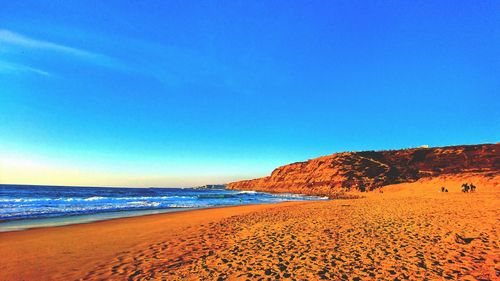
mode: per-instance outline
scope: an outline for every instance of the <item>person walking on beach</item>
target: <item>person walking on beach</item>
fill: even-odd
[[[465,184],[462,184],[462,192],[467,193],[469,192],[469,185],[467,183],[463,183]]]

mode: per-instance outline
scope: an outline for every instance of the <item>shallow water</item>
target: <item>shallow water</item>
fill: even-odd
[[[32,219],[24,219],[7,221],[0,223],[0,232],[24,230],[34,228],[58,226],[87,223],[104,220],[108,220],[118,218],[133,217],[147,215],[192,210],[198,209],[196,208],[187,208],[177,209],[171,208],[173,209],[157,209],[149,210],[127,211],[106,212],[84,215],[63,216]]]

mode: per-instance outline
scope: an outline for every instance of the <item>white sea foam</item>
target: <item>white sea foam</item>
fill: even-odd
[[[256,194],[259,192],[255,191],[241,191],[237,192],[237,194]]]
[[[107,197],[96,196],[92,196],[94,197],[91,197],[83,199],[85,201],[93,201],[105,199]]]

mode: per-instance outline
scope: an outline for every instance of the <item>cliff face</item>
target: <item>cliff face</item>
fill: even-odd
[[[275,169],[270,176],[257,179],[229,183],[227,189],[252,190],[272,192],[289,192],[314,195],[334,196],[349,191],[370,191],[386,185],[407,182],[412,182],[425,177],[431,177],[450,174],[479,173],[489,176],[494,176],[500,174],[500,144],[467,145],[431,148],[420,148],[386,151],[371,151],[338,153],[313,159],[303,162],[292,163]]]

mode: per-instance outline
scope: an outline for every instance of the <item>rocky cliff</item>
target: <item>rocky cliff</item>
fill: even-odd
[[[271,192],[287,192],[334,197],[349,191],[371,191],[386,185],[407,182],[412,182],[425,177],[432,177],[451,174],[478,173],[488,177],[500,175],[500,143],[495,144],[466,145],[430,148],[418,148],[384,151],[344,152],[321,157],[302,162],[293,163],[275,169],[270,176],[252,180],[246,180],[227,184],[229,189],[266,191]]]

